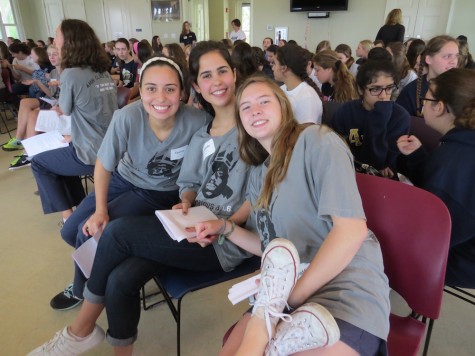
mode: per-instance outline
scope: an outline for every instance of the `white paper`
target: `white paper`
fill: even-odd
[[[57,131],[52,131],[41,134],[33,136],[27,139],[22,140],[21,142],[25,149],[29,157],[33,157],[36,154],[51,150],[68,146],[68,142],[64,142],[63,136]]]
[[[194,227],[197,223],[210,220],[216,220],[218,219],[214,213],[204,206],[197,206],[189,209],[187,214],[185,216],[181,209],[171,210],[158,210],[155,212],[167,232],[171,238],[179,242],[187,238],[195,237],[197,233],[185,231],[187,227]]]
[[[79,267],[83,273],[86,278],[89,278],[91,273],[92,268],[96,252],[99,238],[100,238],[101,234],[99,231],[97,234],[90,238],[77,249],[73,252],[72,256],[76,263]]]
[[[234,306],[235,305],[243,300],[248,298],[258,293],[259,287],[259,283],[255,282],[260,278],[260,273],[254,276],[232,286],[229,290],[228,294],[228,298]]]
[[[64,115],[60,115],[54,110],[40,110],[37,119],[35,130],[39,132],[44,132],[59,131],[63,135],[71,135],[71,116]]]
[[[58,102],[58,100],[56,99],[54,99],[46,97],[40,97],[40,99],[46,102],[52,106],[55,106]]]

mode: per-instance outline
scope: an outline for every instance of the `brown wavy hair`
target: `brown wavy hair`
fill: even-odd
[[[292,110],[291,105],[286,95],[274,81],[262,75],[254,75],[245,80],[238,89],[236,95],[236,103],[235,108],[237,120],[237,124],[239,148],[241,159],[245,162],[252,165],[258,165],[263,163],[268,157],[268,153],[255,138],[251,137],[245,130],[240,119],[239,110],[239,104],[244,90],[252,84],[261,83],[267,85],[272,91],[280,104],[282,114],[280,128],[278,132],[273,138],[271,146],[272,155],[270,157],[267,173],[264,180],[264,184],[256,204],[256,208],[263,208],[268,210],[273,191],[278,184],[285,178],[291,158],[294,147],[300,134],[307,125],[299,125],[294,116]]]
[[[110,66],[110,60],[105,50],[94,31],[87,23],[81,20],[73,19],[64,19],[59,26],[64,38],[64,43],[61,52],[61,65],[63,69],[79,67],[81,68],[90,67],[93,71],[98,73],[107,72]]]
[[[455,117],[454,123],[455,127],[465,129],[475,129],[475,71],[471,69],[459,68],[455,68],[441,74],[429,82],[429,89],[436,100],[442,101],[448,108],[448,109]]]
[[[360,98],[356,86],[356,82],[354,76],[349,71],[345,64],[342,63],[338,58],[336,52],[329,50],[325,50],[315,54],[312,60],[315,64],[325,69],[332,68],[333,72],[334,92],[334,100],[337,102],[345,102]]]

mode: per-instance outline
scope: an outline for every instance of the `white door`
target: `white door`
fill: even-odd
[[[134,0],[132,1],[126,1],[125,4],[128,5],[123,7],[124,10],[128,8],[126,16],[128,17],[129,23],[130,28],[129,37],[134,37],[139,40],[146,39],[150,42],[152,37],[151,12],[151,0]]]
[[[208,40],[209,39],[208,4],[208,0],[192,0],[191,9],[191,15],[192,31],[195,32],[198,41]]]
[[[104,0],[104,13],[107,31],[107,36],[108,40],[115,40],[121,37],[129,38],[129,28],[126,13],[126,11],[121,10],[124,8],[125,2],[122,0]]]
[[[64,17],[63,9],[62,5],[61,0],[44,0],[43,4],[44,4],[45,11],[48,29],[49,36],[55,37],[55,33],[56,29],[61,22]]]
[[[85,21],[87,21],[85,9],[83,0],[62,0],[63,6],[64,17],[66,18],[73,19],[79,19]]]
[[[447,26],[452,0],[387,0],[386,5],[385,18],[392,9],[399,8],[402,10],[403,16],[403,23],[406,28],[405,34],[405,38],[414,37],[421,38],[427,41],[431,38],[437,35],[444,34],[447,32]]]
[[[86,15],[87,21],[93,28],[96,34],[102,43],[114,39],[107,36],[105,21],[103,1],[93,0],[84,0],[84,4]]]
[[[447,33],[447,27],[449,15],[451,9],[452,1],[444,0],[420,0],[417,19],[414,32],[415,36],[413,37],[419,37],[425,40],[428,40],[435,36]]]

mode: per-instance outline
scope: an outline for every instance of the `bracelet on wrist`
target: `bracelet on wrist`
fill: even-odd
[[[219,234],[218,240],[218,244],[221,245],[222,245],[227,238],[234,232],[236,225],[234,222],[235,221],[229,221],[231,224],[231,229],[229,232],[225,233]],[[225,222],[224,227],[226,227],[226,219]]]
[[[219,229],[218,235],[222,235],[225,231],[226,227],[226,219],[222,218],[219,219],[223,222],[223,225],[220,230]]]

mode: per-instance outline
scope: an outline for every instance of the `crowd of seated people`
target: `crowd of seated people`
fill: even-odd
[[[403,172],[413,183],[438,195],[448,205],[453,224],[446,283],[473,288],[475,283],[468,271],[475,266],[475,237],[472,230],[475,203],[462,197],[470,193],[469,174],[460,174],[459,190],[452,192],[451,180],[439,177],[465,169],[473,148],[470,139],[475,129],[475,93],[467,88],[475,73],[466,40],[443,35],[430,39],[377,44],[364,39],[355,47],[356,62],[349,44],[338,44],[333,52],[329,40],[320,41],[314,54],[291,40],[263,38],[262,47],[252,47],[244,39],[161,43],[159,35],[149,39],[122,38],[101,44],[89,24],[79,20],[63,20],[57,29],[54,44],[31,41],[0,45],[1,67],[11,72],[19,107],[17,136],[2,147],[6,151],[23,150],[21,141],[36,134],[35,125],[39,110],[50,109],[72,117],[72,130],[68,146],[29,157],[23,152],[10,166],[15,169],[32,165],[44,214],[61,213],[61,237],[76,250],[93,235],[100,236],[96,259],[89,280],[75,264],[72,283],[49,302],[55,310],[67,310],[83,304],[77,317],[46,344],[33,351],[30,355],[46,355],[54,347],[69,347],[75,354],[94,348],[106,337],[117,354],[132,355],[140,314],[140,287],[164,266],[206,271],[231,269],[253,254],[262,256],[266,281],[285,277],[294,281],[278,292],[272,282],[259,290],[254,308],[241,319],[222,350],[223,355],[287,349],[286,335],[294,330],[288,320],[293,318],[313,330],[315,323],[300,316],[308,312],[323,321],[325,334],[330,335],[328,350],[340,355],[385,353],[389,324],[388,281],[384,274],[378,240],[367,230],[354,176],[355,166],[366,163],[383,177],[398,180]],[[175,244],[153,213],[158,209],[181,209],[185,215],[191,206],[207,205],[220,219],[196,224],[197,236]],[[411,116],[423,116],[428,126],[443,134],[442,146],[429,155],[410,131]],[[129,104],[118,110],[117,87],[130,88]],[[95,191],[86,196],[80,176],[94,175]],[[104,308],[109,325],[106,333],[95,323]],[[294,350],[324,346],[311,338]],[[294,212],[287,209],[292,202],[304,202],[304,208]],[[51,108],[38,98],[45,96],[58,100]],[[298,281],[299,260],[308,266]],[[182,25],[186,38],[191,34],[188,21]],[[83,49],[70,44],[80,36]],[[338,105],[327,120],[329,104]],[[459,98],[449,95],[466,86]],[[355,332],[364,336],[360,341],[351,340]],[[370,286],[362,275],[373,275]],[[292,268],[278,266],[293,261]],[[290,315],[285,305],[296,309]],[[450,169],[439,162],[451,162]],[[349,240],[346,230],[354,233]]]

